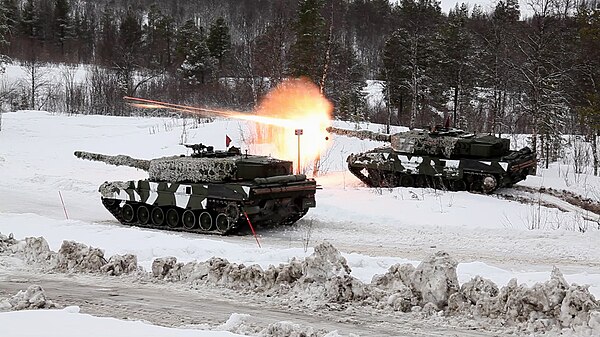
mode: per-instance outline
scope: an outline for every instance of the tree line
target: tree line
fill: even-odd
[[[334,104],[336,118],[422,127],[452,121],[451,125],[479,132],[532,134],[531,144],[547,162],[560,155],[561,135],[566,132],[586,135],[594,148],[594,161],[598,167],[597,137],[600,127],[600,4],[597,0],[531,0],[522,14],[517,0],[500,0],[492,11],[459,3],[446,15],[436,0],[402,0],[393,4],[386,0],[183,0],[157,2],[150,0],[0,0],[0,31],[3,55],[24,65],[30,78],[28,87],[10,96],[20,107],[33,108],[59,100],[66,112],[82,111],[87,113],[130,114],[136,111],[122,103],[122,96],[140,96],[181,103],[249,110],[272,87],[287,77],[305,76],[312,80]],[[40,99],[40,83],[35,72],[48,63],[85,64],[90,66],[85,85],[77,84],[72,74],[63,76],[62,91]],[[367,105],[363,89],[367,80],[380,81],[385,99],[381,105]]]

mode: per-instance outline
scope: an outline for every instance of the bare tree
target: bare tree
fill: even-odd
[[[544,158],[545,167],[547,168],[556,151],[561,145],[561,132],[563,128],[566,115],[569,111],[569,95],[567,89],[572,81],[569,75],[572,70],[572,64],[562,62],[568,57],[565,44],[561,39],[565,36],[566,27],[558,14],[554,9],[552,0],[532,0],[528,3],[535,15],[526,22],[523,36],[516,41],[518,51],[522,60],[515,67],[519,73],[524,93],[521,100],[521,105],[530,118],[532,130],[532,146],[534,150],[538,150],[538,137],[541,142],[541,152]]]
[[[82,83],[75,77],[79,68],[67,66],[62,69],[61,75],[62,73],[64,88],[62,106],[63,111],[69,114],[77,113],[82,111],[87,100],[86,97],[88,87],[86,83]]]
[[[45,62],[40,61],[37,57],[34,57],[21,63],[21,68],[27,73],[27,79],[24,81],[27,88],[29,99],[29,108],[34,110],[39,107],[37,103],[40,98],[38,96],[42,88],[49,86],[51,82],[48,76],[49,72],[49,68]]]

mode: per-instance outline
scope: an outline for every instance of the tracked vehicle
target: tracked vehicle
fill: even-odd
[[[349,171],[370,187],[431,187],[456,191],[465,190],[477,192],[491,193],[498,188],[509,186],[536,172],[536,155],[527,147],[515,151],[510,149],[510,140],[489,135],[476,135],[459,130],[440,127],[433,131],[421,130],[413,130],[392,134],[385,134],[364,130],[352,130],[330,127],[328,131],[339,135],[388,142],[389,146],[380,147],[363,153],[351,154],[347,159]]]
[[[79,158],[102,162],[117,166],[121,165],[133,167],[147,171],[150,177],[144,180],[104,182],[99,188],[103,205],[121,224],[145,227],[203,233],[231,234],[242,228],[268,226],[289,225],[294,223],[306,214],[309,208],[316,206],[315,197],[316,181],[300,174],[293,174],[292,162],[263,156],[242,154],[239,148],[232,147],[227,151],[215,151],[212,146],[194,144],[186,146],[194,151],[191,155],[166,157],[147,160],[133,158],[123,155],[114,156],[80,151],[73,153]]]

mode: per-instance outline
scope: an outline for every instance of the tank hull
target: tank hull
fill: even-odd
[[[347,159],[349,170],[362,181],[370,187],[429,187],[452,190],[467,190],[477,192],[491,193],[497,188],[509,186],[524,179],[530,174],[535,174],[536,166],[536,156],[527,148],[517,151],[509,151],[505,156],[486,158],[472,158],[450,159],[442,156],[418,155],[396,151],[390,147],[382,147],[363,153],[349,155]]]
[[[243,228],[249,227],[249,223],[256,227],[291,225],[307,213],[308,209],[316,206],[315,198],[316,182],[301,175],[290,175],[256,179],[240,182],[222,183],[181,183],[155,182],[148,180],[106,182],[99,187],[103,204],[116,219],[126,225],[201,233],[232,234]]]

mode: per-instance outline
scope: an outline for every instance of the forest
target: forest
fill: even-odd
[[[306,77],[318,85],[324,95],[334,103],[334,118],[415,127],[425,127],[451,120],[451,125],[471,131],[504,134],[531,133],[531,145],[547,165],[560,156],[565,134],[578,135],[589,143],[597,175],[600,128],[600,2],[596,0],[530,0],[522,10],[517,0],[499,0],[491,11],[458,3],[447,13],[442,12],[439,2],[432,0],[402,0],[392,3],[387,0],[175,0],[157,2],[150,0],[0,0],[0,51],[3,64],[18,64],[27,72],[28,81],[17,86],[2,84],[0,95],[5,110],[36,109],[68,113],[127,115],[149,113],[123,104],[122,96],[134,96],[205,107],[225,107],[249,112],[273,86],[290,77]],[[85,81],[75,80],[75,70],[65,70],[60,78],[44,79],[45,69],[57,65],[86,66]],[[379,104],[369,104],[365,98],[366,83],[381,83],[384,100]]]

